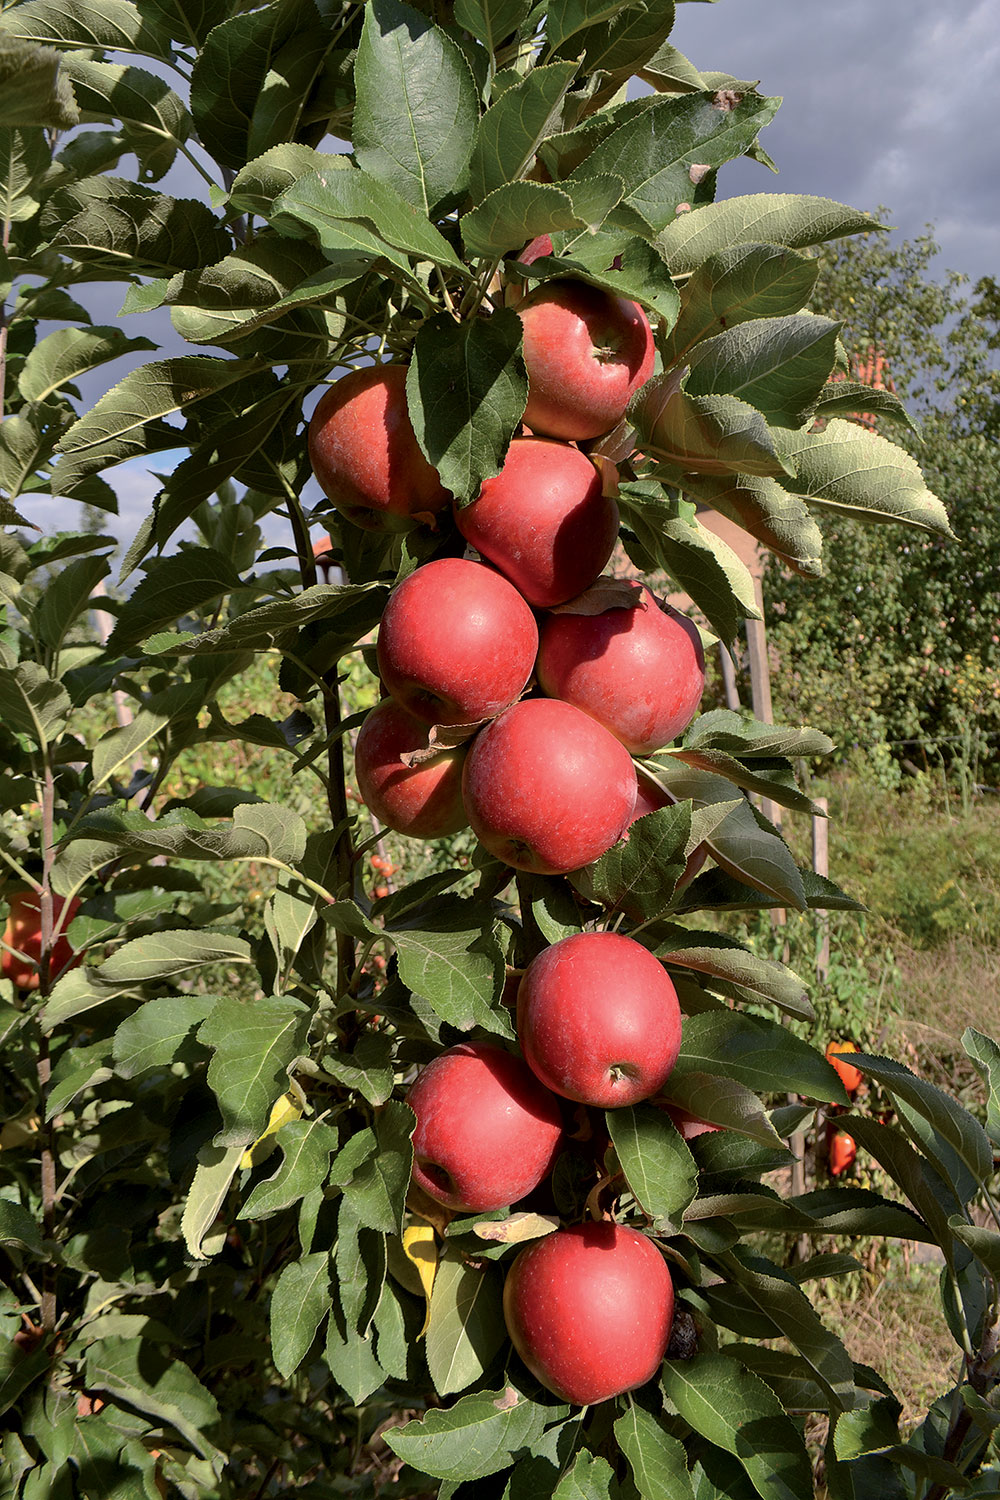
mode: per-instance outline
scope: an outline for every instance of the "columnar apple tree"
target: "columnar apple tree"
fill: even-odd
[[[0,796],[5,889],[0,1235],[4,1497],[414,1495],[608,1497],[810,1496],[818,1441],[830,1494],[937,1496],[990,1479],[1000,1238],[970,1215],[993,1172],[1000,1051],[977,1034],[966,1042],[990,1089],[988,1125],[887,1058],[852,1059],[896,1104],[891,1124],[852,1115],[849,1132],[900,1189],[900,1201],[855,1187],[780,1196],[789,1135],[823,1102],[849,1103],[831,1062],[780,1022],[811,1015],[803,980],[718,932],[718,912],[853,905],[837,886],[798,866],[758,800],[809,813],[794,766],[830,748],[823,735],[701,705],[703,642],[635,580],[687,593],[706,628],[728,643],[756,609],[752,579],[698,516],[714,508],[803,575],[820,571],[822,515],[834,511],[946,533],[947,519],[908,454],[850,418],[859,409],[906,421],[900,405],[843,381],[839,324],[809,312],[814,245],[872,227],[866,215],[818,196],[717,197],[720,168],[743,154],[770,165],[758,138],[779,104],[742,79],[700,71],[672,44],[672,1],[276,0],[250,10],[239,0],[15,0],[0,12],[4,424],[0,430]],[[783,1266],[776,1244],[854,1234],[925,1240],[943,1251],[943,1313],[956,1339],[956,1386],[905,1441],[892,1391],[820,1322],[805,1287],[854,1265],[841,1251]],[[357,783],[388,825],[428,841],[470,821],[479,838],[471,869],[444,867],[375,899],[365,892]],[[114,516],[116,467],[139,458],[161,478],[105,597],[115,537],[74,522],[80,503]],[[284,752],[309,790],[302,811],[264,801],[229,765],[229,743]],[[599,321],[616,307],[642,348],[616,395],[575,386],[573,341],[596,306],[599,372],[615,371],[625,333]],[[297,707],[227,718],[225,693],[264,658]],[[343,693],[347,668],[362,657],[391,695],[366,718]],[[214,744],[216,780],[168,800],[172,771]],[[646,632],[661,688],[642,704],[625,639]],[[90,405],[95,368],[129,356],[133,369]],[[66,524],[38,527],[39,496],[62,496]],[[271,883],[262,917],[249,898],[249,868]],[[322,534],[334,582],[319,582],[313,546]],[[113,616],[109,635],[92,629],[94,603]]]

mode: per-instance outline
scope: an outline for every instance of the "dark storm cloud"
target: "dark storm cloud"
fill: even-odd
[[[821,5],[814,0],[722,0],[717,4],[679,4],[672,41],[702,70],[727,70],[745,79],[759,79],[762,92],[783,95],[784,104],[761,140],[781,170],[777,177],[751,161],[732,164],[720,173],[719,196],[758,191],[811,192],[872,210],[881,202],[891,210],[889,221],[911,238],[932,220],[942,251],[938,275],[947,267],[976,277],[1000,273],[1000,190],[993,99],[1000,58],[1000,10],[995,0],[874,0],[844,0],[838,5]]]

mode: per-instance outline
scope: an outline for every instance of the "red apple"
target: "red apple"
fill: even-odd
[[[652,374],[656,350],[648,317],[636,303],[581,281],[559,278],[539,286],[516,307],[523,326],[523,350],[530,388],[523,419],[533,432],[568,440],[588,440],[608,432],[620,421],[633,394]]]
[[[387,691],[411,713],[430,724],[471,724],[495,715],[519,698],[531,677],[537,648],[537,629],[533,614],[516,589],[499,574],[481,564],[458,558],[441,558],[414,570],[392,593],[381,619],[377,645],[378,668]]]
[[[373,530],[406,530],[421,518],[441,510],[453,497],[442,487],[438,474],[420,450],[408,413],[405,388],[406,366],[398,364],[378,364],[351,371],[326,390],[313,413],[308,430],[308,453],[316,477],[327,496],[344,516],[363,528]]]
[[[611,607],[598,614],[559,613],[548,616],[541,624],[537,671],[540,685],[549,696],[570,702],[599,721],[635,755],[647,755],[669,743],[686,728],[696,714],[705,685],[705,661],[699,633],[687,617],[669,605],[660,603],[646,587],[634,584],[635,607]]]
[[[571,935],[544,949],[527,967],[518,990],[517,1011],[518,1038],[527,1064],[546,1087],[565,1097],[594,1107],[613,1108],[635,1104],[659,1091],[675,1065],[681,1042],[681,1016],[675,987],[663,966],[642,944],[622,934],[603,931]]]
[[[590,863],[620,839],[630,820],[636,796],[636,772],[627,750],[594,720],[571,705],[547,699],[527,699],[512,706],[478,734],[468,753],[463,774],[463,794],[470,825],[488,851],[517,868],[542,874],[566,873]]]
[[[675,805],[678,799],[656,782],[640,768],[637,772],[637,798],[630,826],[640,818],[661,808]],[[700,871],[708,856],[707,845],[700,843],[691,851],[675,889],[681,890],[691,882]]]
[[[505,1207],[525,1196],[549,1174],[562,1138],[562,1117],[558,1100],[541,1085],[521,1058],[488,1043],[465,1043],[442,1052],[423,1069],[409,1090],[407,1101],[418,1117],[413,1139],[414,1154],[413,1181],[436,1201],[458,1211],[483,1212]]]
[[[0,951],[0,974],[18,989],[35,990],[39,985],[38,967],[42,948],[40,901],[38,894],[31,890],[15,890],[9,894],[9,913],[3,936],[4,947]],[[76,954],[64,932],[81,905],[75,896],[71,901],[59,936],[52,948],[49,971],[53,981],[64,969],[80,964],[81,956]],[[58,922],[66,905],[66,898],[53,894],[53,919]],[[8,951],[8,947],[17,950],[17,954]]]
[[[604,1222],[578,1224],[533,1242],[518,1254],[506,1279],[503,1302],[507,1328],[517,1353],[535,1377],[561,1400],[589,1406],[642,1385],[658,1374],[672,1331],[674,1300],[672,1280],[664,1258],[649,1238],[628,1227]]]
[[[461,783],[466,745],[443,749],[432,758],[409,766],[401,757],[410,752],[427,750],[428,727],[388,697],[370,711],[359,732],[355,748],[355,771],[359,790],[370,811],[386,826],[405,835],[426,838],[440,838],[467,826]]]
[[[617,538],[619,516],[616,501],[603,493],[602,479],[595,465],[576,447],[542,438],[524,437],[512,440],[501,474],[484,482],[475,501],[455,511],[456,526],[467,541],[513,583],[529,603],[542,609],[565,602],[587,589],[600,574],[611,555]]]

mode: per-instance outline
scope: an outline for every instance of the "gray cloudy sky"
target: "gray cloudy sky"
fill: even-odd
[[[718,4],[680,3],[672,40],[700,69],[729,71],[743,79],[759,79],[762,92],[783,96],[783,105],[761,139],[781,171],[777,177],[753,162],[734,163],[719,172],[719,196],[755,191],[811,192],[870,210],[883,202],[891,210],[890,222],[911,238],[933,220],[942,251],[938,265],[976,277],[1000,273],[1000,171],[994,103],[1000,62],[1000,4],[995,0],[846,0],[829,5],[813,0],[719,0]]]
[[[994,97],[1000,66],[1000,0],[836,0],[718,0],[718,4],[679,3],[672,42],[704,71],[728,71],[744,79],[759,79],[762,92],[782,95],[785,102],[761,139],[780,169],[778,177],[750,160],[732,163],[719,173],[719,196],[762,191],[809,192],[870,210],[884,202],[901,236],[914,237],[932,220],[941,249],[937,273],[951,268],[969,276],[1000,275],[1000,191]],[[125,540],[130,539],[158,486],[144,463],[121,465],[108,475],[119,494],[122,515],[108,527]],[[74,522],[66,501],[37,504],[36,517],[45,528]],[[200,194],[200,188],[176,167],[162,185],[169,191]],[[113,321],[118,302],[94,311],[103,320]],[[284,522],[268,528],[271,541],[284,540]],[[140,332],[139,319],[127,319],[130,332]],[[169,468],[168,455],[159,455],[155,466]],[[124,373],[125,361],[115,365],[115,380]]]

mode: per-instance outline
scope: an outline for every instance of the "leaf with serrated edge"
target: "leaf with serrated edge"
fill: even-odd
[[[260,1135],[274,1100],[287,1088],[288,1068],[304,1047],[310,1014],[302,1003],[290,997],[258,999],[249,1004],[230,996],[220,998],[198,1030],[198,1040],[215,1053],[208,1067],[207,1082],[216,1095],[224,1124],[215,1141],[219,1146],[248,1145]]]
[[[307,1353],[332,1303],[330,1284],[330,1258],[327,1251],[310,1254],[284,1267],[271,1295],[270,1310],[271,1353],[278,1372],[286,1379],[294,1373]]]
[[[794,465],[795,474],[783,480],[784,485],[816,506],[870,522],[901,522],[938,535],[952,536],[944,505],[928,490],[918,464],[908,453],[882,436],[856,424],[833,418],[821,432],[781,432],[780,450]]]
[[[369,0],[355,66],[356,101],[353,120],[353,144],[358,163],[375,177],[388,183],[428,215],[443,198],[461,189],[473,147],[478,121],[476,90],[469,65],[456,42],[419,12],[400,0]]]
[[[541,1434],[550,1417],[550,1409],[529,1400],[510,1386],[503,1390],[478,1392],[464,1397],[446,1410],[429,1410],[423,1420],[414,1420],[385,1433],[385,1442],[402,1459],[420,1471],[445,1480],[474,1481],[499,1471],[509,1464],[513,1454],[531,1445]]]
[[[303,1120],[292,1120],[283,1127],[278,1137],[278,1143],[283,1153],[281,1164],[271,1178],[257,1183],[239,1212],[239,1218],[266,1219],[296,1203],[308,1193],[324,1184],[329,1172],[330,1155],[338,1148],[338,1133],[335,1126],[317,1119]]]
[[[685,1420],[712,1443],[738,1458],[764,1500],[801,1500],[812,1492],[811,1466],[802,1437],[770,1388],[761,1380],[722,1355],[698,1355],[690,1360],[666,1360],[663,1373],[664,1391]]]
[[[244,1146],[236,1145],[225,1149],[213,1146],[203,1148],[199,1155],[199,1163],[186,1199],[181,1221],[182,1234],[189,1253],[196,1259],[204,1260],[209,1258],[202,1248],[204,1238],[214,1222],[238,1170]]]
[[[430,1315],[426,1335],[426,1350],[429,1373],[439,1396],[463,1391],[481,1377],[507,1338],[501,1303],[501,1287],[496,1273],[488,1266],[473,1267],[456,1253],[446,1250],[438,1262],[430,1304]]]
[[[661,1228],[670,1233],[678,1232],[684,1211],[694,1198],[697,1188],[697,1169],[689,1148],[662,1111],[648,1103],[604,1112],[607,1128],[627,1181],[641,1208]]]
[[[677,1438],[665,1431],[656,1418],[635,1402],[614,1424],[615,1436],[630,1465],[637,1488],[644,1500],[661,1500],[668,1494],[672,1500],[695,1500],[694,1492],[683,1445]]]
[[[472,320],[457,329],[452,318],[444,315],[424,322],[417,334],[406,383],[409,412],[420,448],[439,473],[443,485],[459,502],[475,498],[485,480],[500,473],[510,441],[523,414],[529,388],[523,359],[521,322],[514,310],[502,309],[487,319]]]
[[[214,997],[196,994],[153,997],[119,1025],[114,1036],[113,1051],[116,1074],[127,1079],[136,1077],[150,1068],[166,1066],[172,1062],[183,1042],[204,1019],[214,1003]]]
[[[811,1099],[848,1106],[849,1099],[834,1068],[816,1049],[781,1025],[761,1017],[751,1017],[727,1009],[687,1016],[684,1021],[682,1046],[675,1069],[723,1073],[757,1092],[797,1092]]]
[[[790,194],[752,194],[699,206],[668,224],[657,240],[674,276],[694,271],[711,256],[738,246],[764,242],[799,250],[833,239],[881,228],[868,214],[818,196]]]

